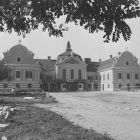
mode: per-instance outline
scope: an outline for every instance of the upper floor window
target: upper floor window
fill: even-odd
[[[28,78],[31,79],[32,77],[32,71],[26,71],[26,76],[27,80]]]
[[[130,73],[127,73],[127,79],[130,79]]]
[[[95,79],[98,80],[98,76],[96,74]]]
[[[107,74],[107,78],[109,81],[109,74]]]
[[[20,78],[20,71],[16,71],[16,78]]]
[[[118,76],[119,79],[122,79],[122,73],[119,73]]]
[[[126,63],[127,67],[129,64],[128,60]]]
[[[19,56],[17,59],[17,62],[21,62],[21,58]]]
[[[135,74],[135,79],[138,80],[138,76],[139,78],[138,74]]]
[[[62,76],[63,74],[63,79],[66,79],[66,69],[63,69],[63,73]]]
[[[78,77],[81,81],[82,77],[82,72],[80,68],[78,71]]]
[[[88,76],[88,80],[93,80],[93,76]]]
[[[71,69],[71,79],[74,79],[74,71],[75,70]]]

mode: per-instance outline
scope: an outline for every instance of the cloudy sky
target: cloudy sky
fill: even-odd
[[[126,48],[133,53],[136,57],[140,59],[140,18],[136,19],[130,20],[128,22],[132,30],[132,36],[130,41],[126,42],[121,38],[119,42],[117,43],[104,43],[103,37],[102,39],[103,34],[102,32],[91,34],[90,34],[85,30],[81,27],[71,24],[68,31],[64,33],[64,37],[49,37],[47,32],[44,32],[40,30],[37,30],[30,33],[32,34],[27,35],[25,39],[15,33],[10,34],[6,33],[0,33],[0,43],[1,41],[0,50],[0,58],[4,57],[3,56],[3,52],[7,51],[8,50],[13,46],[17,44],[18,44],[18,40],[21,39],[22,40],[22,44],[27,47],[30,51],[34,52],[35,56],[35,58],[46,58],[50,55],[52,59],[56,59],[59,54],[65,51],[66,47],[67,41],[70,41],[73,51],[77,53],[83,57],[81,58],[91,58],[93,62],[94,61],[98,61],[100,59],[104,60],[109,58],[109,54],[115,56],[119,51],[122,52],[126,50]]]

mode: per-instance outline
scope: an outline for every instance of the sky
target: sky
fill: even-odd
[[[105,60],[109,58],[109,55],[117,56],[117,52],[122,52],[126,50],[126,49],[131,52],[140,60],[140,18],[139,18],[131,20],[127,21],[127,22],[130,26],[132,30],[132,36],[130,40],[131,41],[125,42],[121,36],[121,39],[116,43],[111,43],[113,42],[108,43],[104,43],[103,34],[103,32],[101,32],[89,34],[89,32],[81,27],[71,24],[69,26],[69,30],[65,32],[64,31],[63,37],[49,37],[48,32],[43,32],[41,29],[33,31],[28,35],[24,38],[21,36],[17,36],[16,32],[11,34],[5,33],[0,33],[0,58],[3,58],[3,52],[7,51],[8,50],[13,46],[18,44],[19,40],[23,41],[22,42],[21,44],[25,46],[31,51],[35,54],[35,58],[45,59],[49,56],[51,56],[51,59],[56,59],[59,54],[63,53],[66,49],[66,45],[69,40],[74,53],[80,54],[83,59],[86,58],[91,58],[92,61],[99,61],[99,59]]]

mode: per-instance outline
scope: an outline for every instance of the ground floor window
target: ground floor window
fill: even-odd
[[[78,87],[81,88],[82,88],[82,85],[80,83]]]
[[[27,86],[28,88],[32,88],[32,84],[28,84]]]
[[[18,82],[16,85],[16,88],[20,88],[20,84]]]
[[[8,88],[8,84],[3,84],[3,88]]]
[[[135,88],[138,89],[140,89],[140,84],[135,84]]]
[[[63,88],[66,88],[66,84],[63,84]]]
[[[104,84],[102,84],[102,89],[104,92]]]
[[[122,88],[122,84],[119,84],[119,88]]]
[[[108,84],[108,88],[110,88],[110,84]]]

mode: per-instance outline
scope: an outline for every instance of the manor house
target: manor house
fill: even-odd
[[[5,91],[14,88],[17,90],[21,90],[38,91],[42,90],[49,91],[84,91],[82,90],[91,91],[119,91],[123,90],[132,91],[140,89],[140,65],[138,64],[138,60],[132,53],[127,50],[121,53],[119,52],[114,58],[111,54],[108,60],[96,62],[92,62],[90,58],[86,58],[84,59],[78,54],[73,51],[69,40],[66,46],[66,50],[58,56],[56,60],[52,60],[50,56],[48,56],[48,59],[34,59],[34,53],[30,51],[26,47],[19,43],[3,54],[4,54],[2,61],[7,66],[11,68],[10,74],[11,78],[10,80],[6,79],[0,82],[0,89]]]

